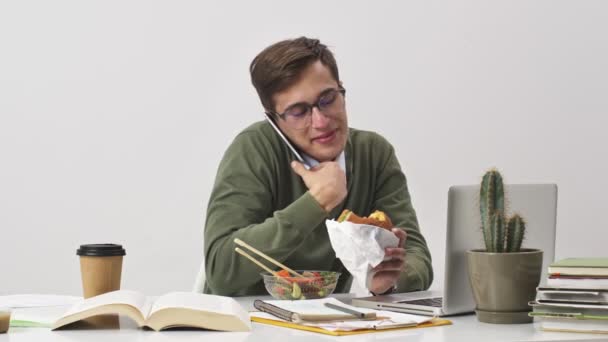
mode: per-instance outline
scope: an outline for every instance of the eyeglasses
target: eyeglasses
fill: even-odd
[[[290,106],[282,113],[270,112],[266,113],[280,118],[285,121],[288,125],[295,129],[304,129],[310,126],[311,122],[313,108],[317,108],[324,115],[330,117],[334,117],[343,112],[345,108],[345,93],[346,91],[342,86],[337,89],[327,89],[320,95],[316,103],[312,104],[304,102],[297,103]]]

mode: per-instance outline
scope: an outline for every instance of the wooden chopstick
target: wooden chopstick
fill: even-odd
[[[269,268],[251,256],[245,251],[237,247],[236,246],[235,251],[238,253],[244,256],[263,269],[274,276],[280,281],[286,284],[291,286],[293,284],[286,279],[280,276],[274,271]]]
[[[235,250],[238,253],[246,257],[257,265],[263,269],[267,272],[275,276],[277,276],[276,272],[275,272],[257,260],[241,249],[237,247]]]
[[[278,266],[287,271],[297,276],[298,277],[305,278],[307,278],[302,275],[286,266],[272,258],[241,240],[235,237],[234,242],[238,245],[244,247],[248,249],[258,255],[264,258],[277,266]]]

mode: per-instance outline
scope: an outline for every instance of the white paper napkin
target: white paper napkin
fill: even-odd
[[[337,256],[355,279],[361,286],[369,289],[371,280],[373,275],[372,269],[379,264],[385,259],[385,248],[390,247],[397,247],[399,240],[396,235],[388,230],[365,224],[356,224],[346,221],[342,222],[338,222],[334,220],[326,220],[326,224],[330,239],[331,244]]]

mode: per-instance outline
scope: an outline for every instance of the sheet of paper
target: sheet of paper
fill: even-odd
[[[390,247],[396,247],[399,241],[395,234],[387,230],[373,226],[361,224],[355,224],[351,222],[338,222],[334,220],[326,220],[326,224],[332,247],[336,253],[336,255],[353,276],[355,281],[363,288],[369,288],[369,283],[373,274],[371,270],[385,259],[385,248]]]
[[[60,295],[34,294],[18,294],[16,295],[10,295],[0,296],[0,307],[22,308],[33,307],[63,306],[67,306],[72,305],[82,300],[82,297]]]
[[[40,307],[18,308],[14,309],[11,314],[10,327],[52,327],[53,323],[63,316],[63,315],[69,308],[69,306],[49,306],[47,307]]]

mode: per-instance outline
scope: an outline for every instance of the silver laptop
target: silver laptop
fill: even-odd
[[[468,250],[484,247],[482,238],[479,208],[479,186],[454,186],[449,189],[446,242],[444,291],[421,291],[352,299],[352,305],[370,308],[426,315],[443,316],[471,312],[475,310],[475,304],[469,284],[465,253]],[[557,184],[525,184],[521,185],[505,185],[506,211],[509,216],[517,211],[527,222],[526,233],[522,247],[543,249],[543,271],[541,282],[546,278],[546,268],[554,259],[557,200]]]

